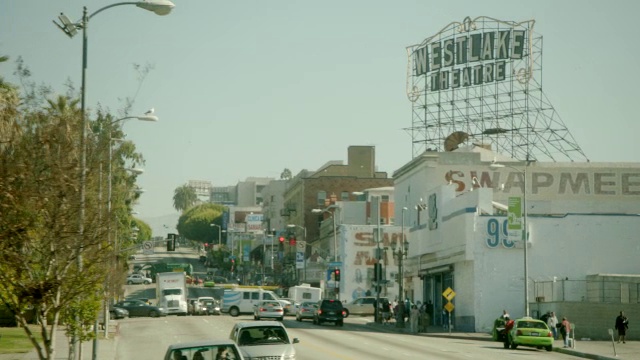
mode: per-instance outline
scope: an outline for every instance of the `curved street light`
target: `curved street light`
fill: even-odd
[[[57,23],[54,19],[54,24],[70,37],[73,37],[80,28],[83,34],[82,59],[81,102],[81,123],[80,140],[79,144],[80,148],[80,164],[79,169],[80,181],[78,223],[78,235],[79,243],[77,249],[76,264],[80,273],[82,270],[82,255],[83,247],[86,191],[86,164],[87,158],[86,144],[87,130],[86,101],[86,71],[87,67],[88,29],[89,20],[104,10],[118,6],[129,5],[134,5],[159,15],[167,15],[175,6],[171,1],[165,0],[148,0],[150,1],[126,2],[121,2],[112,4],[101,8],[89,15],[86,6],[83,9],[83,15],[82,20],[75,23],[71,22],[62,12],[58,18],[62,24]],[[75,358],[78,345],[77,333],[73,332],[70,350],[70,358]],[[97,340],[94,338],[92,358],[97,359]],[[79,316],[76,314],[76,322],[79,322]]]

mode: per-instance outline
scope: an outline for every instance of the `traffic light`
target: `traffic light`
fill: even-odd
[[[334,272],[334,277],[335,281],[340,281],[340,269],[335,269]]]
[[[296,244],[296,239],[295,235],[290,235],[289,238],[289,245],[291,246],[295,246]]]
[[[285,237],[281,235],[279,238],[279,243],[282,244],[284,243]]]
[[[379,281],[383,280],[382,277],[382,264],[378,263],[374,264],[374,269],[373,280],[375,281]]]
[[[279,237],[279,251],[284,251],[284,245],[285,237],[281,235]]]
[[[177,235],[172,233],[171,233],[167,235],[168,240],[167,241],[167,251],[175,251],[175,244]]]

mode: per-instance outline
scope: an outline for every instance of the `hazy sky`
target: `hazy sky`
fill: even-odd
[[[543,90],[589,159],[598,162],[638,162],[640,123],[635,109],[640,101],[639,36],[637,17],[640,12],[640,1],[405,1],[352,0],[348,1],[253,1],[175,0],[176,7],[169,16],[159,16],[133,6],[118,6],[99,13],[89,22],[87,104],[92,109],[99,104],[118,114],[126,97],[135,98],[132,116],[153,107],[161,122],[155,123],[128,121],[123,128],[146,159],[145,173],[138,178],[145,191],[137,208],[142,219],[176,213],[171,203],[174,189],[190,180],[209,180],[216,186],[230,186],[250,176],[278,178],[284,167],[296,174],[303,169],[316,169],[329,160],[346,160],[348,145],[375,145],[378,170],[392,173],[412,158],[411,137],[404,129],[412,126],[411,105],[406,96],[406,46],[419,43],[453,21],[461,21],[466,17],[488,16],[503,20],[536,20],[534,31],[543,36]],[[117,0],[68,0],[62,1],[0,0],[0,55],[9,55],[10,63],[0,66],[0,74],[14,83],[15,60],[21,55],[33,74],[32,79],[64,93],[64,84],[69,80],[79,88],[81,74],[82,36],[70,39],[51,23],[62,11],[73,21],[80,19],[83,6],[88,6],[89,14]],[[134,63],[153,67],[140,88]]]

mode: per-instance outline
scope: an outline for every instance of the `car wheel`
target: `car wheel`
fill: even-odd
[[[239,311],[238,308],[234,307],[229,310],[229,312],[230,316],[235,317],[236,317],[239,315]]]
[[[149,313],[149,317],[154,317],[154,318],[159,316],[159,315],[155,310],[151,310]]]
[[[144,281],[145,286],[146,285],[149,285],[151,283],[148,281]]]
[[[129,285],[132,285],[134,283],[131,281],[127,281],[128,286]]]
[[[546,351],[550,352],[551,350],[552,352],[552,345],[547,346],[545,347]]]
[[[349,315],[349,311],[346,309],[344,309],[344,318],[347,318]]]

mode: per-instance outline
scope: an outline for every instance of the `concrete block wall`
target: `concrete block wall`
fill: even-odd
[[[615,340],[617,337],[617,332],[614,328],[615,320],[620,311],[624,311],[629,321],[629,330],[627,333],[627,340],[640,340],[640,304],[601,303],[581,302],[545,302],[541,303],[531,303],[531,310],[537,310],[540,316],[548,311],[554,311],[560,322],[564,315],[573,324],[575,324],[575,335],[576,339],[588,338],[601,341],[612,340],[608,333],[608,329],[614,329]]]

